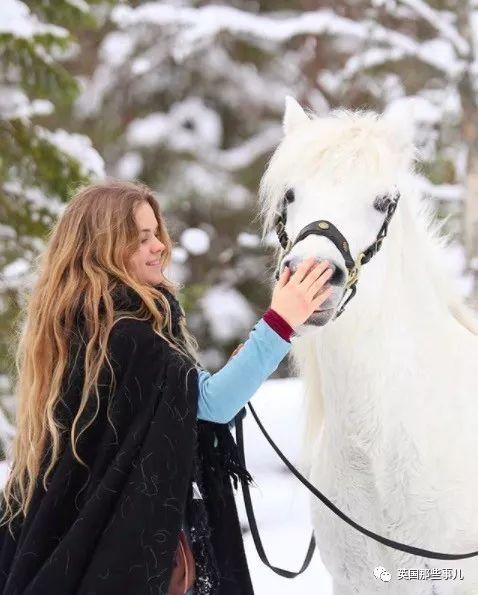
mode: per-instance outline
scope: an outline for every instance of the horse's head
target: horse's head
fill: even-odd
[[[286,102],[286,108],[283,121],[284,137],[274,153],[261,182],[261,209],[265,220],[264,235],[275,227],[280,236],[281,228],[275,225],[282,214],[284,220],[283,249],[279,258],[278,274],[287,264],[293,273],[303,260],[312,255],[319,261],[326,259],[331,263],[333,274],[329,282],[334,289],[333,295],[307,320],[307,325],[322,326],[335,317],[352,278],[351,264],[360,264],[360,254],[374,243],[393,204],[397,201],[400,181],[410,170],[415,151],[410,127],[396,122],[386,115],[381,116],[371,111],[336,110],[324,118],[306,114],[296,101],[289,97]],[[304,234],[312,222],[319,233]]]

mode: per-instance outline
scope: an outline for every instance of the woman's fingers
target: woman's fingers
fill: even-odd
[[[312,256],[301,262],[301,263],[293,275],[291,276],[290,281],[291,283],[298,284],[302,283],[309,273],[311,269],[315,266],[317,270],[323,271],[327,267],[329,263],[327,261],[323,261],[316,265],[316,259]]]
[[[312,301],[312,305],[315,311],[316,310],[330,297],[330,296],[333,292],[333,288],[329,287],[320,292],[318,296],[314,299]]]
[[[307,277],[302,284],[306,284],[307,290],[311,291],[315,294],[321,286],[325,284],[328,279],[333,275],[333,271],[330,267],[325,270],[316,268]]]
[[[291,274],[289,267],[286,265],[283,270],[277,282],[277,286],[282,287],[287,284]]]

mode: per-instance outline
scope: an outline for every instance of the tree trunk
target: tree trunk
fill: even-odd
[[[478,121],[474,123],[475,134],[475,141],[469,145],[469,152],[468,170],[466,180],[466,200],[464,214],[465,245],[470,271],[472,275],[473,283],[472,292],[470,296],[471,304],[478,308]]]
[[[460,82],[459,87],[463,109],[462,131],[463,139],[468,149],[468,165],[465,180],[465,203],[463,211],[463,221],[464,241],[469,269],[472,275],[473,285],[469,298],[472,306],[478,307],[478,98],[470,74],[477,49],[474,45],[471,17],[471,2],[461,4],[457,11],[459,32],[468,41],[471,50],[469,55],[463,58],[469,62],[465,77]]]

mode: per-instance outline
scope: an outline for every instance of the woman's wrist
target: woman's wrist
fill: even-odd
[[[284,339],[290,343],[290,339],[294,334],[294,330],[286,320],[278,313],[274,309],[270,308],[264,313],[263,318],[270,327],[274,330]]]

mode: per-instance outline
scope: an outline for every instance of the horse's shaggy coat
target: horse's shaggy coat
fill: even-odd
[[[298,331],[291,352],[295,369],[304,381],[306,400],[305,462],[311,481],[356,522],[390,539],[432,550],[457,554],[478,550],[478,351],[478,319],[463,304],[446,263],[446,239],[434,221],[433,208],[423,201],[412,163],[417,156],[406,122],[397,122],[387,115],[339,110],[324,118],[306,114],[295,101],[289,98],[284,119],[285,136],[272,157],[261,184],[261,207],[265,234],[272,230],[274,217],[289,189],[294,191],[294,201],[288,205],[286,232],[292,240],[309,221],[329,219],[347,238],[353,258],[374,239],[383,219],[375,199],[397,187],[402,195],[380,252],[362,268],[356,295],[340,318],[330,321],[342,295],[345,276],[334,286],[334,293],[326,305],[333,308],[329,314],[310,318]],[[334,595],[413,594],[452,593],[456,595],[478,594],[478,558],[449,562],[418,558],[385,547],[354,530],[316,500],[311,501],[316,538],[321,557],[334,579]],[[288,256],[298,262],[312,255],[344,270],[343,259],[330,240],[311,235],[296,245]],[[462,568],[464,581],[398,580],[398,568]],[[383,565],[393,576],[388,584],[374,578],[373,569]]]

